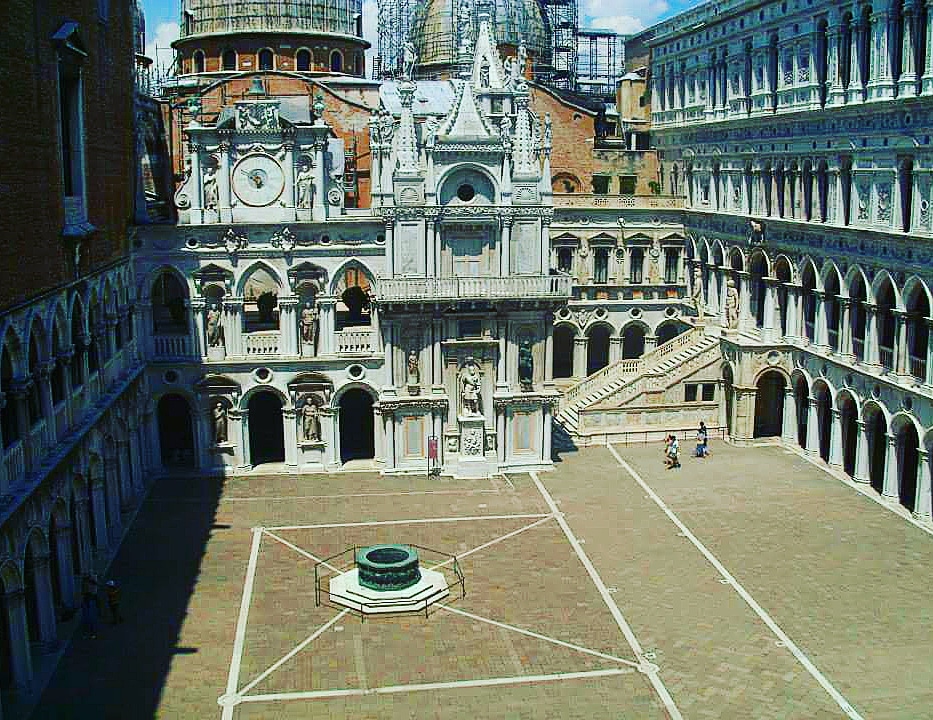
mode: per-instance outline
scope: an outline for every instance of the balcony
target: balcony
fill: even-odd
[[[188,335],[178,334],[167,335],[153,335],[153,347],[155,358],[161,360],[188,359],[192,354],[192,344],[191,339]]]
[[[349,327],[336,332],[336,350],[339,355],[368,355],[372,353],[373,349],[373,330],[369,327]]]
[[[380,282],[377,295],[377,302],[456,300],[544,299],[557,300],[566,300],[571,298],[573,278],[569,276],[552,275],[538,276],[425,278],[389,279]]]
[[[245,351],[246,356],[274,356],[279,354],[281,335],[280,331],[259,331],[243,335]]]
[[[894,354],[893,347],[879,346],[879,358],[881,366],[888,371],[892,371],[894,368],[894,364],[893,360]]]
[[[920,357],[910,354],[909,359],[910,373],[912,377],[920,381],[925,381],[926,375],[927,359],[924,357]]]
[[[553,198],[554,208],[587,208],[660,210],[661,209],[683,209],[683,201],[681,197],[651,195],[647,196],[599,194],[585,193],[554,193]]]

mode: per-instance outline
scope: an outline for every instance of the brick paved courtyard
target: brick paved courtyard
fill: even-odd
[[[252,477],[226,481],[165,479],[156,482],[111,571],[124,583],[125,624],[106,627],[96,641],[75,637],[34,716],[41,718],[222,718],[218,701],[231,681],[238,695],[227,716],[235,718],[759,718],[821,718],[844,717],[883,718],[933,718],[933,537],[795,455],[776,447],[745,449],[716,444],[708,461],[685,458],[682,470],[665,471],[657,445],[614,448],[639,477],[640,482],[605,447],[564,454],[553,472],[473,482],[364,474]],[[411,542],[460,555],[468,594],[429,615],[362,621],[333,607],[315,605],[312,556],[327,557],[357,543]],[[240,612],[246,587],[248,614]]]

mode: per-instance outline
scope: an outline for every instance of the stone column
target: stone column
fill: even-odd
[[[551,405],[545,402],[542,407],[543,423],[542,458],[543,463],[551,463],[551,458],[552,421]]]
[[[76,505],[75,517],[77,526],[76,531],[78,539],[78,564],[83,574],[86,573],[93,563],[91,545],[90,530],[88,520],[88,499],[84,491],[81,496],[77,496],[74,501]]]
[[[234,429],[237,423],[235,421],[239,418],[240,432],[240,436],[238,442],[242,464],[239,469],[242,470],[248,470],[252,467],[251,456],[251,451],[249,439],[249,413],[248,409],[243,409],[236,412],[232,411],[228,412],[228,419],[234,421],[232,425]]]
[[[282,413],[284,428],[285,466],[289,469],[297,469],[298,465],[298,449],[297,445],[298,441],[297,428],[297,410],[293,407],[283,408]]]
[[[393,396],[396,394],[396,385],[394,364],[395,356],[394,327],[393,325],[386,323],[385,328],[385,341],[384,345],[385,355],[384,369],[385,377],[385,384],[383,387],[383,394]]]
[[[432,382],[432,394],[444,394],[444,381],[443,352],[442,343],[444,339],[443,328],[443,318],[435,316],[432,320],[433,335],[432,352],[433,377]]]
[[[58,575],[60,579],[60,592],[64,608],[73,609],[79,604],[80,599],[78,595],[75,580],[75,570],[73,564],[73,556],[71,538],[72,526],[68,524],[56,525],[54,537],[50,538],[50,543],[54,541],[56,548],[56,554],[58,562]]]
[[[644,352],[646,355],[654,350],[657,346],[657,335],[646,335],[645,338],[644,348]]]
[[[716,86],[716,77],[715,58],[710,58],[707,68],[707,73],[706,104],[704,113],[707,120],[712,120],[715,115],[715,109],[716,103],[714,95]]]
[[[864,303],[866,314],[866,324],[864,344],[864,358],[866,363],[875,367],[880,367],[879,341],[877,317],[877,306],[869,303]]]
[[[869,454],[870,446],[867,425],[863,420],[857,420],[856,455],[856,460],[853,478],[856,482],[863,483],[870,483],[870,461]]]
[[[315,222],[324,222],[326,218],[327,208],[324,152],[326,139],[315,139],[314,146],[313,178],[314,182],[314,191],[312,194],[312,220]]]
[[[740,307],[739,308],[739,329],[743,330],[747,330],[755,326],[755,321],[751,318],[750,301],[750,276],[748,272],[744,271],[736,271],[736,275],[738,279]]]
[[[827,82],[829,86],[827,90],[827,106],[837,106],[845,103],[845,89],[842,84],[842,77],[840,64],[842,56],[841,50],[842,24],[835,24],[828,29],[827,36]]]
[[[99,553],[105,552],[109,545],[108,528],[109,519],[106,512],[105,489],[103,482],[92,478],[88,479],[92,482],[91,493],[91,502],[92,506],[91,510],[94,518],[94,543],[96,548]]]
[[[130,437],[130,445],[131,461],[133,465],[138,470],[134,475],[134,486],[137,497],[141,498],[145,488],[143,479],[146,468],[142,455],[140,445],[139,428],[131,426]]]
[[[14,688],[25,691],[29,691],[33,676],[32,661],[25,607],[25,594],[22,588],[5,593],[4,597],[7,613],[7,628],[9,635],[8,640],[10,651],[10,671]]]
[[[814,344],[823,352],[828,352],[830,345],[828,333],[828,310],[829,296],[823,291],[814,290],[815,301],[814,336]]]
[[[896,374],[902,377],[909,377],[908,345],[907,340],[907,321],[906,314],[899,309],[892,310],[895,320],[895,330],[893,354],[893,369]]]
[[[792,387],[785,387],[784,392],[783,418],[782,421],[782,440],[787,444],[796,445],[798,440],[798,427],[796,398]]]
[[[926,26],[920,30],[926,34],[925,51],[923,73],[921,81],[921,91],[922,95],[929,95],[933,94],[933,0],[926,0]]]
[[[53,593],[50,568],[50,554],[33,556],[33,567],[35,583],[36,605],[38,617],[38,641],[42,650],[47,653],[57,646],[57,625],[53,600]]]
[[[831,408],[831,425],[829,445],[829,465],[838,468],[842,468],[843,464],[843,448],[841,420],[841,411],[835,408]]]
[[[45,440],[47,452],[55,448],[57,440],[57,432],[55,412],[51,389],[51,375],[55,367],[55,360],[40,364],[36,380],[39,396],[39,401],[41,413],[45,420]]]
[[[609,338],[610,342],[609,361],[610,366],[622,359],[622,348],[623,338],[620,336],[614,335]]]
[[[128,443],[126,440],[117,441],[117,460],[119,479],[121,490],[121,499],[120,510],[127,511],[134,507],[136,503],[136,496],[132,479],[132,471],[128,461]]]
[[[219,222],[224,223],[228,223],[232,222],[231,200],[229,151],[230,147],[228,142],[224,141],[219,144],[218,149],[218,163],[217,178],[218,204],[217,210]],[[286,197],[291,197],[291,195],[286,195]]]
[[[861,71],[860,49],[865,45],[862,38],[863,34],[863,29],[860,17],[854,16],[851,21],[851,41],[849,57],[850,62],[849,83],[847,87],[847,104],[862,103],[864,99],[864,86]]]
[[[540,244],[540,266],[539,270],[541,275],[548,275],[550,271],[550,232],[549,227],[550,219],[547,217],[542,217]]]
[[[882,495],[888,500],[896,502],[899,500],[898,483],[897,473],[898,469],[897,448],[897,440],[895,435],[886,434],[887,448],[885,463]]]
[[[765,284],[762,338],[765,342],[772,342],[776,339],[775,322],[775,315],[777,304],[777,278],[762,278]]]
[[[816,397],[807,397],[808,409],[806,445],[805,451],[812,456],[819,456],[820,447],[819,438],[819,421]]]
[[[916,96],[917,92],[917,74],[915,64],[915,6],[913,0],[907,0],[902,7],[902,39],[900,51],[901,61],[900,74],[897,85],[897,94],[899,98]]]
[[[854,356],[851,327],[851,299],[840,297],[839,340],[839,352],[850,362],[854,361]]]
[[[396,452],[395,447],[395,420],[394,411],[387,411],[383,410],[383,418],[385,422],[385,437],[386,441],[385,464],[386,469],[392,469],[396,467],[396,463],[395,456]]]
[[[884,10],[873,12],[870,19],[871,25],[871,35],[870,50],[871,54],[870,71],[868,86],[868,97],[872,100],[894,98],[894,81],[891,73],[890,50],[890,14]]]
[[[394,229],[394,219],[385,218],[385,255],[387,268],[387,276],[391,278],[395,276]]]
[[[428,217],[426,220],[426,246],[425,250],[426,262],[426,276],[429,278],[437,276],[436,260],[437,256],[437,241],[436,222],[434,217]],[[502,251],[504,245],[500,245],[500,259]],[[503,276],[508,273],[502,273]]]
[[[230,296],[224,298],[223,309],[224,342],[223,346],[226,356],[245,356],[243,333],[243,307],[244,301],[242,297]]]
[[[544,323],[545,340],[544,349],[544,372],[543,383],[548,384],[553,383],[553,335],[554,327],[548,316]]]
[[[933,387],[933,319],[925,318],[923,321],[928,325],[928,341],[926,355],[925,384],[929,387]]]
[[[320,354],[328,356],[335,354],[335,314],[336,298],[332,296],[320,296],[317,301],[317,305],[319,310],[319,321],[318,346],[320,350]]]
[[[587,377],[587,359],[588,339],[584,334],[574,338],[573,353],[573,378],[580,379]]]
[[[512,218],[507,216],[501,218],[501,230],[500,277],[509,277],[511,270],[510,256],[511,244],[511,238]]]
[[[190,216],[192,224],[203,224],[204,220],[202,211],[203,203],[202,197],[203,193],[203,181],[201,171],[201,161],[200,154],[203,149],[202,145],[191,142],[188,146],[189,155],[191,164],[190,171],[190,177],[194,187],[190,193]]]
[[[114,546],[118,543],[122,529],[120,490],[122,483],[117,462],[113,456],[109,456],[104,461],[105,484],[104,489],[109,500],[110,515],[108,519],[110,541]]]
[[[297,308],[299,304],[299,298],[293,295],[288,295],[278,298],[278,304],[280,315],[279,322],[280,338],[279,356],[300,356],[300,348],[298,334]]]
[[[933,498],[931,494],[931,471],[929,453],[926,449],[918,449],[918,460],[915,507],[913,513],[914,518],[922,522],[928,523],[933,522]]]

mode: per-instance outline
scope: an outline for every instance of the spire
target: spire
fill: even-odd
[[[459,141],[474,142],[485,142],[497,140],[484,117],[477,106],[471,84],[463,80],[453,81],[455,85],[457,94],[452,109],[443,122],[438,132],[439,139],[443,142]]]
[[[416,87],[414,82],[404,81],[399,84],[398,88],[402,109],[396,142],[396,148],[398,163],[398,173],[405,175],[410,175],[419,173],[419,158],[412,105]]]
[[[489,4],[483,2],[478,4],[479,28],[473,54],[471,79],[474,89],[481,91],[492,88],[501,90],[505,84],[505,75],[498,51],[492,23],[491,8]]]
[[[527,93],[520,92],[515,94],[516,112],[516,123],[514,137],[514,174],[521,177],[536,178],[540,170],[536,161],[537,145],[537,125],[528,107],[529,99]]]

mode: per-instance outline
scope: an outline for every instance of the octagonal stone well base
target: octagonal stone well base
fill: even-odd
[[[329,597],[332,602],[364,614],[424,612],[426,607],[445,598],[450,594],[447,588],[447,580],[441,572],[421,569],[421,578],[416,584],[401,590],[377,591],[362,586],[359,581],[358,570],[355,568],[330,579]]]

